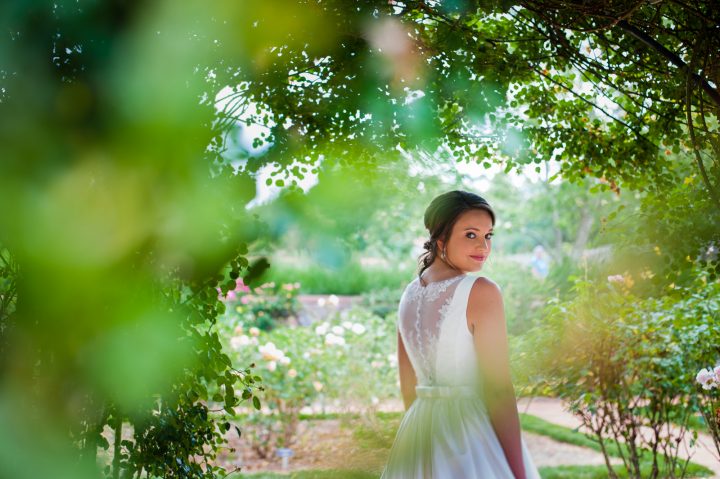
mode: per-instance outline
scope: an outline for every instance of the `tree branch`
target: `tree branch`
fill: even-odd
[[[700,153],[700,148],[695,135],[692,117],[692,77],[688,77],[686,84],[686,99],[687,121],[690,136],[692,144],[692,148],[703,179],[712,199],[715,203],[718,209],[720,209],[720,200],[715,189],[709,179],[704,166]]]
[[[536,69],[531,63],[529,67],[538,74],[546,78],[553,83],[559,86],[569,92],[576,97],[587,104],[597,109],[613,120],[621,124],[631,131],[635,133],[639,139],[643,140],[657,149],[660,147],[654,143],[643,135],[636,129],[632,126],[611,114],[601,107],[592,102],[576,92],[571,88]]]
[[[698,83],[701,87],[716,104],[720,107],[720,93],[707,82],[707,80],[691,70],[690,68],[681,58],[651,37],[625,20],[616,23],[618,27],[630,34],[652,49],[659,53],[671,62],[686,72],[687,76]]]

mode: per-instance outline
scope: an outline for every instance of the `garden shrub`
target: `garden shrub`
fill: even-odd
[[[395,345],[395,314],[383,319],[357,306],[340,312],[329,303],[326,319],[308,326],[284,325],[269,331],[263,331],[254,326],[248,328],[244,322],[246,317],[228,311],[221,322],[221,334],[233,362],[237,364],[257,364],[257,372],[261,377],[264,388],[261,398],[264,406],[260,411],[248,410],[245,423],[250,426],[247,433],[253,449],[262,457],[271,457],[278,447],[291,447],[295,439],[301,410],[307,406],[318,405],[324,410],[329,403],[363,408],[369,411],[374,410],[381,399],[398,394]]]
[[[609,277],[607,282],[577,279],[574,288],[577,297],[565,302],[550,300],[544,321],[516,345],[521,352],[517,357],[523,364],[516,370],[522,382],[536,393],[550,393],[563,399],[597,440],[604,454],[610,477],[618,477],[618,473],[610,463],[607,448],[612,442],[618,447],[628,477],[684,477],[686,464],[678,455],[683,440],[688,433],[688,420],[699,411],[699,399],[695,383],[695,375],[699,368],[717,362],[720,331],[716,327],[720,305],[720,284],[709,281],[704,273],[698,272],[696,283],[672,296],[641,299],[630,293],[632,283],[621,277]],[[649,456],[652,470],[641,476],[640,464]]]

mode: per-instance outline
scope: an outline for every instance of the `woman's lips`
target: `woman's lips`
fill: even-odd
[[[479,262],[480,262],[484,261],[486,257],[484,256],[473,256],[471,255],[470,257]]]

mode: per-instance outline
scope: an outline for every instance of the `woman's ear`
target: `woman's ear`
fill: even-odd
[[[443,251],[444,247],[444,243],[442,240],[438,239],[436,242],[437,246],[437,251],[439,252]]]

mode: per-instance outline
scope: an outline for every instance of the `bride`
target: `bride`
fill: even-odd
[[[540,477],[522,439],[514,391],[510,378],[508,345],[501,289],[488,278],[467,274],[480,270],[490,253],[495,214],[486,200],[475,194],[463,191],[452,191],[435,197],[425,212],[424,223],[431,236],[421,257],[419,275],[405,287],[398,309],[398,352],[401,390],[406,410],[399,427],[381,479],[460,479],[464,478],[533,479]]]

